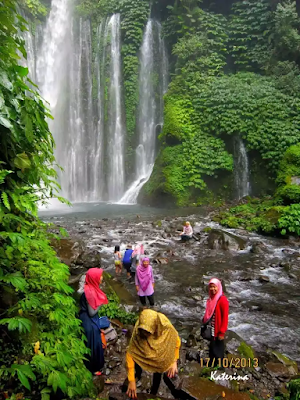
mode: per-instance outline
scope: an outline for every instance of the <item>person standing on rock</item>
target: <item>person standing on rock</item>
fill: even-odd
[[[127,245],[127,247],[123,257],[123,265],[127,272],[127,278],[130,279],[131,277],[130,270],[131,272],[132,258],[133,249],[132,251],[132,245]]]
[[[228,300],[223,293],[222,285],[220,279],[214,278],[209,281],[208,288],[209,294],[209,298],[207,301],[205,314],[203,318],[203,323],[207,325],[210,321],[211,329],[211,336],[209,348],[209,359],[210,357],[209,365],[211,366],[216,365],[222,365],[222,361],[224,357],[225,346],[224,345],[224,337],[228,326],[229,304]]]
[[[185,242],[190,240],[193,236],[193,229],[189,221],[187,221],[184,226],[183,229],[183,230],[180,234],[181,238],[182,239],[180,240]]]
[[[101,375],[100,371],[104,365],[104,352],[101,339],[101,335],[99,327],[99,322],[98,311],[102,305],[108,304],[108,300],[104,292],[99,287],[103,280],[103,270],[98,268],[90,268],[86,275],[84,287],[84,292],[81,297],[80,302],[80,309],[79,318],[81,319],[87,341],[87,347],[91,350],[91,354],[87,356],[86,367],[95,375]]]
[[[176,390],[171,380],[178,372],[177,361],[179,358],[179,351],[181,343],[178,333],[166,316],[153,310],[148,309],[142,311],[135,326],[126,355],[126,362],[128,374],[128,386],[124,383],[122,391],[127,393],[130,398],[137,398],[136,379],[140,380],[143,370],[153,373],[153,380],[151,390],[151,395],[157,395],[163,373],[163,380],[176,398]]]
[[[120,252],[120,246],[116,245],[118,246],[115,246],[114,257],[115,266],[116,270],[116,276],[121,275],[122,271],[122,261],[121,263],[122,256]]]
[[[150,306],[154,306],[154,286],[155,286],[152,267],[150,264],[149,258],[143,257],[136,271],[135,282],[137,293],[143,306],[146,306],[146,297],[148,299]]]

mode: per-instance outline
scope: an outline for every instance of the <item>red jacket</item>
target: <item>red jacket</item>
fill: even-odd
[[[220,336],[224,336],[227,330],[228,325],[229,305],[228,298],[227,300],[226,296],[222,295],[219,300],[216,306],[215,311],[215,331],[214,329],[215,335],[213,336],[217,337]]]

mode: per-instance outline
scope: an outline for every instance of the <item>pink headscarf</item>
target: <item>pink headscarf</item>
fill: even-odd
[[[138,266],[136,271],[141,288],[143,292],[147,289],[151,281],[152,276],[151,275],[151,269],[149,264],[147,267],[142,266],[144,261],[149,261],[149,258],[146,257],[141,260],[139,266]]]
[[[214,278],[209,281],[208,286],[211,284],[215,284],[216,285],[218,290],[216,294],[212,297],[210,297],[207,301],[205,314],[203,320],[204,323],[206,323],[212,316],[214,312],[218,301],[221,296],[222,296],[223,292],[222,285],[219,279],[215,278]]]
[[[87,272],[85,280],[84,291],[87,301],[91,307],[95,310],[96,310],[98,306],[105,304],[108,304],[108,300],[106,295],[105,294],[99,287],[101,277],[103,273],[103,269],[96,268],[92,268],[87,271]]]

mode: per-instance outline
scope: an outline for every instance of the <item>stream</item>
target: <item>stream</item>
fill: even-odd
[[[211,277],[215,276],[223,280],[225,292],[230,303],[229,329],[239,335],[257,351],[276,350],[299,362],[300,358],[300,295],[299,291],[300,269],[299,243],[294,239],[280,239],[265,237],[236,229],[225,229],[212,222],[210,216],[200,209],[156,209],[148,207],[100,203],[75,204],[72,208],[57,206],[39,211],[42,219],[56,224],[67,229],[72,240],[83,242],[88,248],[97,250],[101,255],[101,263],[103,268],[114,276],[113,250],[116,244],[121,244],[121,250],[125,250],[126,243],[136,244],[142,242],[151,259],[156,282],[155,297],[157,307],[169,317],[184,338],[200,327],[200,321],[204,313],[207,291],[207,283]],[[135,295],[135,286],[126,281],[125,272],[117,284],[127,288],[128,298],[120,297],[130,310],[139,304],[138,299]],[[180,243],[177,231],[187,219],[191,222],[198,240],[193,240],[187,244]],[[210,240],[210,233],[214,231],[233,235],[228,249],[224,250],[216,241]]]

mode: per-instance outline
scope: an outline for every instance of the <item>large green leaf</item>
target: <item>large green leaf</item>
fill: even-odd
[[[22,170],[24,170],[30,168],[31,164],[31,163],[26,153],[24,152],[22,153],[17,155],[14,160],[14,165],[18,168]]]

